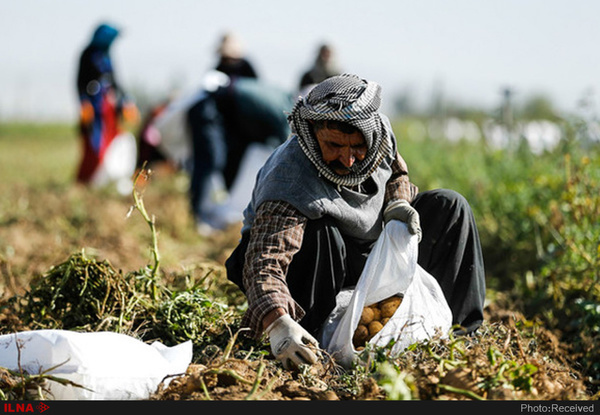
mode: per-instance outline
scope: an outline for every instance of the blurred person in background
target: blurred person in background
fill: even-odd
[[[235,33],[229,32],[223,35],[217,50],[219,60],[215,69],[231,77],[239,77],[258,78],[257,73],[250,61],[245,57],[241,41]]]
[[[191,134],[192,146],[192,161],[190,191],[190,201],[198,232],[205,235],[224,227],[209,209],[211,196],[211,178],[216,172],[222,175],[226,190],[230,190],[239,173],[240,164],[246,153],[249,146],[253,143],[261,143],[273,148],[285,141],[290,133],[286,113],[290,111],[293,105],[293,97],[289,92],[258,79],[246,77],[229,77],[219,72],[215,72],[227,78],[216,87],[206,88],[203,95],[191,106],[187,114],[187,119]]]
[[[152,107],[150,109],[142,121],[141,126],[137,135],[137,155],[136,168],[141,169],[145,164],[148,168],[158,164],[169,163],[167,156],[163,153],[159,147],[160,141],[160,132],[155,128],[154,123],[157,118],[166,110],[172,98],[168,98]]]
[[[98,26],[93,33],[92,39],[83,51],[80,57],[77,79],[77,89],[80,106],[79,128],[82,145],[82,155],[77,174],[77,181],[86,184],[92,182],[96,173],[102,165],[107,150],[113,141],[121,132],[121,121],[134,123],[138,121],[139,115],[137,108],[132,99],[128,97],[117,82],[110,54],[111,45],[119,35],[119,30],[111,25],[104,23]]]
[[[228,278],[239,286],[247,297],[248,305],[242,324],[256,340],[267,335],[274,355],[287,368],[317,362],[318,335],[324,323],[336,305],[336,297],[342,288],[356,286],[374,244],[389,221],[396,220],[406,223],[409,232],[419,238],[418,263],[438,281],[452,312],[452,324],[460,326],[461,333],[472,333],[482,324],[485,295],[484,263],[476,224],[468,202],[460,194],[448,189],[421,191],[409,180],[407,165],[397,150],[397,141],[387,117],[380,113],[381,89],[377,83],[348,74],[329,78],[315,86],[306,96],[298,98],[288,118],[293,135],[274,151],[257,175],[251,200],[245,211],[240,243],[226,262]]]
[[[332,76],[339,75],[341,71],[338,66],[336,59],[334,48],[329,44],[323,42],[318,49],[316,58],[312,67],[304,73],[302,74],[299,85],[299,89],[302,96],[311,87]]]

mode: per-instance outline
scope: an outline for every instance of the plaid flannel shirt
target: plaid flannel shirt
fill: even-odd
[[[259,338],[263,331],[262,320],[272,310],[280,307],[286,310],[294,320],[300,320],[306,312],[293,300],[286,283],[287,270],[295,253],[299,251],[302,245],[304,230],[308,219],[286,201],[268,201],[258,207],[251,231],[243,273],[243,281],[248,301],[248,308],[241,325],[250,328],[252,336]],[[392,175],[386,184],[385,205],[394,200],[401,199],[412,201],[419,189],[409,181],[408,170],[405,162],[397,152],[396,157],[392,164]]]

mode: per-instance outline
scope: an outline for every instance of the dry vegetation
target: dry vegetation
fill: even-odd
[[[158,391],[151,399],[172,400],[236,400],[241,399],[288,400],[439,399],[590,399],[584,380],[556,335],[495,300],[486,309],[487,321],[477,336],[435,340],[419,345],[396,358],[387,357],[384,349],[364,353],[363,362],[351,371],[344,371],[328,358],[319,366],[293,372],[285,371],[269,356],[268,346],[245,339],[237,326],[244,300],[236,287],[226,281],[222,263],[239,238],[237,226],[209,240],[191,233],[184,192],[168,186],[170,181],[184,179],[173,176],[159,177],[146,186],[143,202],[156,218],[161,261],[158,281],[151,278],[153,262],[151,233],[141,215],[126,215],[134,201],[131,197],[122,197],[105,190],[93,190],[80,187],[60,188],[44,192],[23,189],[19,197],[24,207],[13,212],[1,230],[3,241],[9,241],[13,256],[2,256],[0,271],[4,281],[2,322],[5,332],[43,328],[63,328],[94,331],[104,329],[126,332],[143,339],[160,339],[167,344],[185,340],[176,321],[167,321],[161,313],[161,305],[183,301],[187,309],[179,309],[180,317],[191,325],[186,332],[195,341],[194,361],[186,374]],[[7,391],[11,376],[5,371],[0,389]],[[407,390],[402,396],[396,396],[400,387]],[[150,289],[155,282],[159,290]]]
[[[16,180],[3,188],[11,197],[0,203],[0,320],[4,333],[42,328],[63,328],[88,331],[111,330],[123,332],[147,341],[158,339],[169,345],[191,338],[194,342],[194,358],[186,374],[175,379],[166,387],[160,387],[150,399],[157,400],[373,400],[398,399],[447,400],[586,400],[598,397],[570,352],[569,345],[559,342],[560,334],[546,329],[538,320],[526,318],[506,296],[491,291],[486,310],[486,321],[476,336],[436,339],[415,345],[400,356],[390,357],[386,348],[372,350],[367,346],[355,368],[344,371],[327,356],[319,365],[286,372],[270,355],[268,345],[248,339],[239,328],[239,319],[244,309],[244,296],[226,279],[223,263],[237,242],[240,233],[237,226],[210,238],[197,236],[188,213],[185,175],[157,173],[141,188],[142,202],[155,220],[160,266],[154,256],[152,234],[147,221],[137,212],[128,213],[135,200],[129,195],[121,196],[108,189],[91,189],[50,179],[34,186]],[[40,399],[46,376],[1,370],[0,375],[0,399]]]

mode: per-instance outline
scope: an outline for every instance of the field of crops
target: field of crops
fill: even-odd
[[[600,143],[586,140],[575,123],[564,123],[562,141],[552,150],[535,153],[521,140],[508,148],[493,148],[481,142],[444,140],[426,136],[411,138],[409,122],[403,121],[395,126],[413,181],[423,190],[438,187],[452,188],[464,194],[473,206],[483,245],[488,284],[486,322],[476,336],[438,339],[416,345],[397,357],[390,358],[385,347],[367,355],[362,363],[346,372],[329,360],[318,366],[289,373],[270,357],[268,345],[247,339],[238,328],[246,301],[235,285],[228,282],[222,265],[239,238],[238,226],[210,237],[197,235],[187,207],[187,175],[156,170],[139,182],[133,195],[121,195],[112,189],[90,189],[73,183],[80,150],[74,125],[0,124],[0,317],[2,333],[47,328],[87,331],[107,330],[128,334],[147,342],[158,340],[170,346],[192,339],[195,355],[187,373],[151,397],[162,400],[301,399],[305,400],[466,399],[480,400],[549,399],[580,400],[597,399],[600,382],[600,280]],[[43,378],[1,371],[0,395],[6,399],[41,399]]]

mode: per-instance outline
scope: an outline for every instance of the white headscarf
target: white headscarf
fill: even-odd
[[[335,184],[345,186],[354,186],[363,182],[376,170],[386,156],[391,154],[392,148],[389,135],[378,112],[381,101],[381,88],[377,83],[365,80],[351,74],[343,74],[329,78],[315,86],[306,97],[300,97],[288,117],[292,132],[298,136],[299,143],[303,151],[322,175]],[[367,152],[364,159],[354,164],[347,175],[340,175],[334,172],[323,160],[318,141],[309,122],[311,120],[332,120],[345,122],[359,129],[365,138],[367,146]]]

